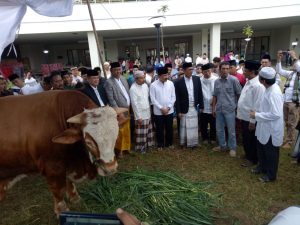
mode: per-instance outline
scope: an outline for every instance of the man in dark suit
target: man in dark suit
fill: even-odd
[[[182,146],[186,144],[188,148],[193,148],[198,146],[198,111],[204,109],[202,89],[200,78],[197,76],[192,76],[193,69],[192,63],[184,63],[183,66],[184,74],[184,78],[180,79],[175,83],[176,101],[176,111],[180,119],[180,145]]]
[[[82,90],[82,92],[91,98],[97,105],[102,107],[107,105],[108,103],[107,96],[104,87],[104,81],[101,81],[100,83],[100,78],[101,79],[98,73],[98,71],[94,70],[87,70],[87,82],[88,82]]]

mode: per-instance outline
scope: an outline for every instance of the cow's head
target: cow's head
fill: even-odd
[[[127,109],[114,109],[110,107],[100,107],[93,109],[87,109],[83,112],[79,114],[68,119],[67,122],[72,123],[80,124],[82,128],[69,128],[59,135],[53,138],[52,141],[55,143],[72,144],[78,141],[83,140],[89,152],[90,158],[92,162],[96,165],[98,174],[102,176],[110,175],[116,172],[118,164],[115,158],[114,148],[115,144],[118,134],[119,130],[119,126],[128,119],[118,115],[123,115],[123,112],[127,111]]]

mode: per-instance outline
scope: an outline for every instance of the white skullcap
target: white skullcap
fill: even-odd
[[[300,60],[297,60],[294,65],[295,65],[295,68],[297,72],[300,72]]]
[[[75,67],[71,67],[71,70],[73,70],[77,69],[76,65]]]
[[[144,72],[139,70],[134,72],[134,77],[135,79],[140,77],[144,76]]]
[[[275,78],[276,72],[272,67],[264,67],[260,70],[259,75],[260,76],[266,79],[271,79]]]
[[[108,62],[104,62],[104,65],[110,65],[110,63]]]

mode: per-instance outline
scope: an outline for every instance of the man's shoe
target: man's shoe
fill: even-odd
[[[225,151],[225,149],[219,146],[212,148],[212,151],[216,152],[220,152]]]
[[[254,169],[253,167],[250,171],[252,172],[250,173],[257,174],[261,174],[262,173],[261,169],[260,169],[256,167]]]
[[[246,160],[240,165],[243,167],[249,167],[254,165],[254,163],[248,160]]]
[[[229,154],[231,158],[232,157],[236,157],[236,150],[230,150]]]
[[[271,182],[275,180],[272,180],[267,176],[266,175],[261,177],[260,176],[259,180],[264,183]]]
[[[167,147],[169,148],[167,149],[171,149],[172,150],[176,148],[172,145],[171,145]]]
[[[203,140],[202,143],[203,144],[209,144],[211,143],[207,140]]]

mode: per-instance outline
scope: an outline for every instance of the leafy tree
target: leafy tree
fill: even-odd
[[[247,48],[248,44],[251,39],[252,36],[254,32],[253,28],[249,25],[247,24],[244,28],[243,26],[243,30],[242,33],[246,36],[245,40],[246,42],[244,54],[244,58],[246,61],[246,56]]]

